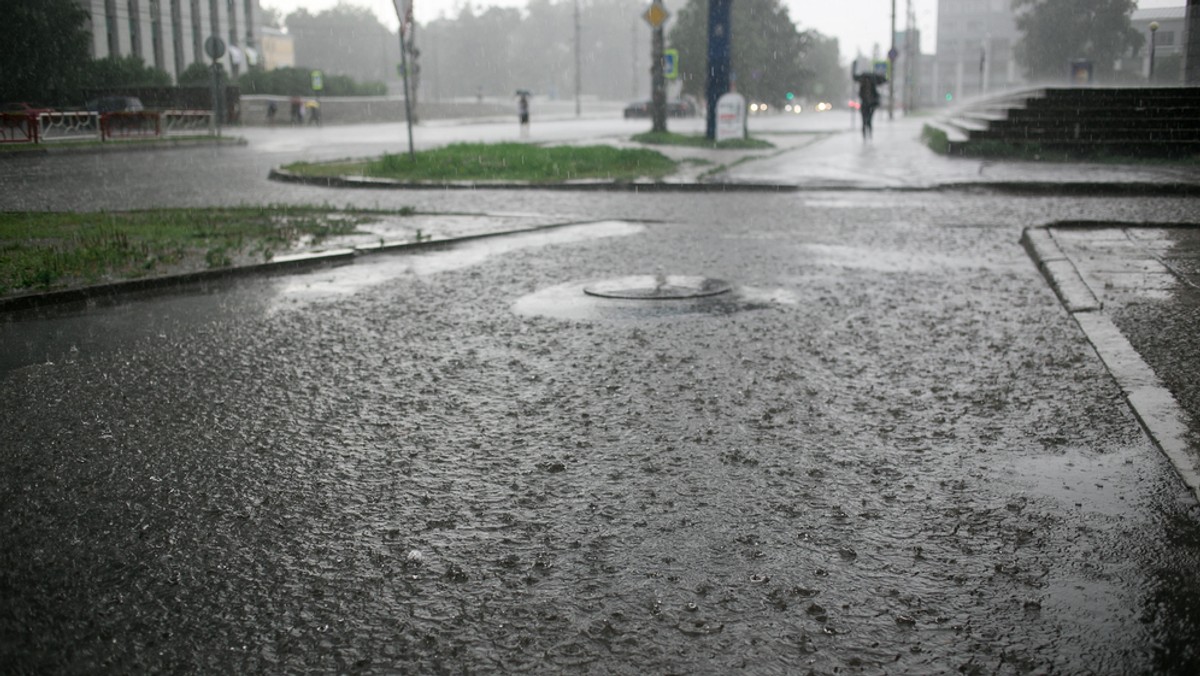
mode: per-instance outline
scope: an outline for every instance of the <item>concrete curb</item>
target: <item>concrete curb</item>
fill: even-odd
[[[1051,235],[1048,227],[1026,228],[1021,238],[1021,242],[1068,312],[1094,312],[1102,309],[1102,304],[1087,285],[1072,262],[1067,258]]]
[[[634,192],[794,192],[800,190],[798,186],[786,184],[742,183],[706,183],[692,182],[581,180],[553,183],[466,181],[401,181],[389,179],[349,176],[326,177],[301,175],[279,168],[270,170],[269,179],[274,181],[326,187],[345,188],[411,190],[544,190],[567,191]]]
[[[123,281],[0,299],[0,314],[71,303],[88,302],[142,292],[155,291],[206,282],[243,277],[301,271],[351,263],[361,256],[411,251],[491,238],[530,233],[602,221],[575,221],[449,237],[430,237],[415,241],[384,242],[362,245],[355,248],[280,256],[265,263]]]
[[[645,181],[578,180],[555,183],[449,181],[404,181],[356,176],[307,176],[274,167],[267,178],[280,182],[334,188],[411,190],[525,190],[688,193],[759,192],[910,192],[990,191],[1016,195],[1132,196],[1157,197],[1200,196],[1200,184],[1171,183],[1035,182],[951,182],[925,186],[817,185],[812,186],[751,182]]]
[[[0,152],[0,160],[30,157],[42,157],[54,155],[84,155],[120,152],[140,152],[181,148],[206,147],[247,146],[249,141],[240,137],[221,137],[213,140],[191,139],[164,139],[153,142],[132,142],[114,141],[100,145],[76,146],[61,146],[42,144],[34,146]]]
[[[1027,251],[1084,334],[1118,386],[1140,424],[1151,440],[1169,460],[1187,487],[1200,501],[1200,449],[1195,448],[1187,441],[1194,422],[1150,367],[1108,316],[1102,312],[1102,305],[1054,240],[1049,225],[1025,229],[1021,240]]]

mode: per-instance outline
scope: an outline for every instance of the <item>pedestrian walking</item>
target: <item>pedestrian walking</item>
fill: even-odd
[[[297,124],[303,125],[303,102],[301,98],[296,96],[290,98],[290,123],[294,125]]]
[[[522,90],[517,92],[518,96],[518,113],[520,129],[520,134],[521,138],[527,138],[529,135],[530,116],[529,107],[529,92]]]
[[[267,105],[267,118],[269,126],[274,127],[278,110],[278,106],[274,100],[270,100]]]
[[[321,117],[320,102],[314,99],[310,99],[305,104],[305,113],[310,124],[321,126]]]
[[[858,83],[859,93],[860,111],[862,119],[862,133],[864,140],[871,138],[873,134],[873,115],[879,104],[880,100],[878,85],[884,83],[886,79],[873,73],[855,73],[851,76]]]

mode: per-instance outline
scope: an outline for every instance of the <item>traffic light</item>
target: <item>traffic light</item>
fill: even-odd
[[[793,100],[795,96],[794,93],[789,91],[785,95],[787,100],[789,101]]]
[[[947,92],[945,96],[945,101],[949,102],[953,101],[953,93],[949,92]]]

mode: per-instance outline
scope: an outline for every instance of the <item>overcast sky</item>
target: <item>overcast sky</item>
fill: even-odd
[[[885,0],[782,0],[789,8],[792,19],[803,29],[814,29],[839,39],[843,58],[852,57],[859,53],[870,56],[876,44],[885,52],[889,45],[891,1]],[[922,34],[923,52],[933,52],[936,36],[936,14],[937,0],[912,0],[918,28]],[[413,0],[416,19],[421,23],[433,20],[442,15],[455,16],[465,0]],[[261,0],[262,7],[273,7],[286,14],[300,7],[316,12],[336,5],[339,0]],[[387,26],[394,29],[398,22],[392,0],[341,0],[346,3],[371,8]],[[1184,7],[1185,0],[1140,0],[1139,7]],[[475,0],[474,5],[523,6],[527,0]],[[904,14],[908,0],[896,0],[898,29],[905,27]]]

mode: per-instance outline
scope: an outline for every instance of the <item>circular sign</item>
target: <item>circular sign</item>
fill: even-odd
[[[226,50],[225,43],[220,37],[214,36],[209,36],[205,41],[204,47],[207,55],[214,60],[221,58],[225,54]]]

